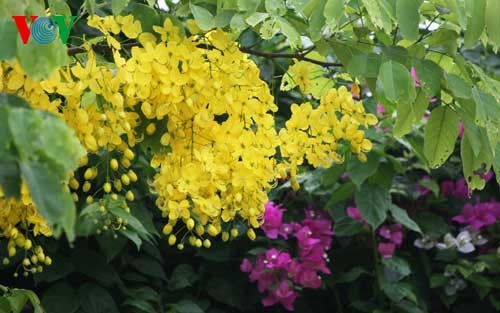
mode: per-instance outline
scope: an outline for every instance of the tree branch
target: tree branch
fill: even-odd
[[[301,61],[305,61],[319,65],[325,67],[329,67],[342,66],[342,63],[332,62],[326,62],[313,59],[305,56],[311,51],[306,51],[306,53],[271,53],[260,51],[255,50],[245,47],[240,47],[240,51],[245,53],[262,57],[270,59],[283,58],[293,58]]]
[[[269,59],[286,58],[291,58],[312,63],[325,67],[337,67],[342,66],[342,63],[321,61],[317,60],[307,57],[307,54],[313,49],[309,49],[304,52],[292,53],[271,53],[255,50],[249,47],[240,47],[239,49],[241,52]],[[85,53],[87,50],[83,47],[74,47],[72,48],[68,48],[67,52],[69,56],[73,56],[79,53]],[[112,51],[108,45],[100,44],[96,44],[91,46],[93,50],[97,51],[106,52]],[[135,42],[121,44],[122,48],[131,48],[135,46],[140,46],[141,43]],[[202,47],[210,49],[210,47]]]

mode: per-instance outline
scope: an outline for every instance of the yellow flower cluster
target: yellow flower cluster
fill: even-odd
[[[141,112],[150,123],[146,135],[152,135],[163,125],[166,131],[159,136],[161,144],[170,147],[170,153],[153,155],[151,165],[161,169],[154,181],[154,191],[158,194],[157,205],[169,220],[163,232],[170,235],[169,244],[179,242],[172,232],[177,222],[182,220],[191,234],[187,241],[196,246],[210,246],[209,241],[203,241],[199,238],[205,234],[216,236],[222,232],[222,225],[240,217],[252,227],[259,227],[267,196],[275,177],[276,161],[273,157],[279,144],[272,114],[277,108],[266,84],[259,79],[259,71],[255,64],[240,52],[236,44],[223,31],[214,31],[201,38],[194,37],[182,39],[177,35],[178,31],[167,19],[163,26],[153,28],[160,36],[160,40],[144,34],[139,36],[142,46],[132,48],[131,57],[126,61],[117,55],[115,60],[118,67],[117,75],[124,83],[124,93],[140,102]]]
[[[315,108],[308,102],[301,105],[293,104],[291,108],[292,116],[286,123],[286,128],[282,129],[279,134],[281,142],[280,149],[282,156],[288,159],[291,165],[291,181],[293,189],[298,189],[295,168],[306,160],[314,167],[322,166],[329,167],[332,161],[336,163],[343,163],[343,156],[338,151],[338,143],[344,141],[350,142],[351,152],[357,154],[359,161],[366,162],[366,153],[372,149],[372,142],[366,138],[362,127],[366,128],[377,123],[377,119],[373,114],[365,113],[362,103],[354,101],[351,93],[344,86],[337,89],[330,89],[321,97],[319,105]]]
[[[205,236],[221,236],[224,242],[239,235],[238,229],[245,228],[250,239],[256,238],[253,229],[260,226],[268,193],[279,178],[285,178],[290,174],[295,184],[296,169],[307,160],[311,165],[328,167],[332,162],[342,162],[343,158],[338,149],[339,142],[346,140],[361,160],[366,159],[365,152],[371,149],[371,142],[365,138],[362,128],[376,123],[376,117],[365,113],[361,103],[355,103],[346,88],[319,91],[318,82],[332,82],[324,78],[314,84],[314,94],[323,95],[316,109],[311,103],[292,106],[292,117],[278,135],[273,114],[278,110],[267,84],[259,78],[259,69],[226,33],[216,30],[202,36],[180,37],[178,28],[167,18],[162,26],[153,26],[154,33],[142,32],[141,24],[130,16],[101,18],[94,15],[88,24],[101,30],[112,49],[116,68],[112,69],[106,64],[100,64],[90,49],[84,58],[73,65],[59,70],[51,78],[41,82],[34,82],[27,78],[17,64],[2,64],[0,90],[24,96],[34,107],[57,113],[74,129],[92,160],[82,160],[82,168],[71,177],[69,187],[74,190],[75,202],[82,190],[88,203],[93,203],[95,196],[123,192],[129,202],[135,199],[130,190],[125,193],[125,187],[138,178],[129,168],[134,153],[129,149],[144,140],[156,140],[165,149],[154,150],[151,159],[151,166],[158,169],[150,187],[157,196],[156,204],[168,220],[163,230],[170,244],[182,248],[185,242],[198,247],[210,247],[211,243]],[[295,65],[300,88],[311,89],[306,78],[310,78],[312,69],[301,63]],[[114,35],[119,33],[138,42],[126,57]],[[280,149],[283,160],[278,160],[276,151]]]
[[[23,260],[22,264],[24,271],[24,275],[28,275],[28,273],[37,273],[43,271],[43,265],[51,265],[52,261],[50,257],[45,255],[42,246],[35,245],[36,237],[40,235],[50,237],[53,232],[47,223],[39,213],[33,203],[29,194],[27,187],[23,184],[21,190],[21,195],[20,199],[7,199],[0,187],[0,236],[8,239],[6,250],[7,257],[2,260],[3,265],[8,265],[10,262],[9,258],[14,257],[21,253],[23,254]],[[17,276],[17,270],[14,275]]]

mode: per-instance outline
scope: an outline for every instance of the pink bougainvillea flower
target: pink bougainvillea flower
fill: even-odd
[[[467,184],[464,178],[461,178],[455,182],[455,187],[454,196],[459,199],[464,200],[468,198],[470,193],[470,189],[469,189]]]
[[[416,87],[420,87],[421,85],[421,84],[416,71],[414,67],[411,67],[411,68],[410,72],[412,77],[413,77],[415,84]]]
[[[387,259],[392,258],[396,247],[395,244],[391,243],[379,243],[378,246],[378,251],[381,255],[383,258]]]
[[[358,221],[362,223],[364,223],[364,220],[360,213],[358,208],[354,207],[348,207],[346,212],[349,217]]]
[[[253,265],[248,259],[244,259],[240,266],[241,271],[248,274],[251,282],[257,282],[258,291],[267,295],[261,300],[264,306],[271,306],[279,303],[286,309],[292,311],[294,302],[299,295],[296,290],[303,288],[317,289],[322,286],[320,273],[330,274],[330,270],[327,263],[329,262],[327,251],[331,248],[333,232],[331,219],[323,212],[319,212],[309,208],[305,210],[305,218],[299,223],[282,223],[282,214],[284,210],[280,206],[269,202],[265,209],[268,216],[266,223],[268,227],[266,235],[281,236],[286,239],[293,237],[297,239],[298,247],[298,257],[292,258],[291,254],[271,247],[265,252],[258,255]]]
[[[464,126],[462,122],[460,122],[459,125],[459,132],[458,136],[461,140],[462,139],[464,132]]]
[[[285,209],[271,201],[270,201],[265,204],[264,221],[262,227],[261,227],[267,237],[271,239],[276,239],[280,233],[280,229],[282,225],[282,219],[283,213]]]
[[[465,204],[460,215],[455,216],[452,220],[458,223],[468,225],[475,230],[479,230],[484,227],[494,224],[500,216],[500,202],[493,201],[489,202],[479,202],[474,205],[470,203]]]
[[[240,267],[241,271],[245,273],[249,273],[252,272],[253,268],[253,264],[247,259],[244,259],[241,264]]]
[[[386,111],[383,105],[379,103],[377,103],[376,106],[376,110],[378,115],[382,115],[386,113]]]
[[[402,244],[403,240],[403,228],[401,224],[393,224],[395,225],[387,226],[381,226],[378,231],[379,235],[384,238],[395,244],[395,245],[399,247]]]

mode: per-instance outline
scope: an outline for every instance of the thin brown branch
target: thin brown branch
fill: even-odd
[[[293,58],[301,61],[305,61],[319,65],[325,67],[329,67],[342,66],[342,63],[333,62],[329,62],[321,61],[310,58],[306,56],[309,51],[305,53],[271,53],[255,50],[245,47],[240,47],[240,51],[245,53],[262,57],[270,59],[283,58]]]
[[[77,47],[67,48],[67,52],[69,56],[73,56],[80,53],[84,53],[87,52],[86,48],[82,47],[84,46],[81,46]],[[91,46],[92,50],[102,52],[110,52],[112,48],[107,45],[103,44],[95,44]],[[131,43],[127,43],[121,44],[121,47],[126,49],[131,48],[135,46],[140,46],[140,42],[129,42]]]
[[[249,47],[240,47],[239,49],[241,52],[270,59],[285,58],[291,58],[296,59],[301,61],[305,61],[325,67],[337,67],[342,66],[342,63],[321,61],[306,56],[312,50],[310,49],[304,52],[290,53],[272,53],[255,50]],[[72,48],[68,48],[67,52],[69,56],[73,56],[80,53],[85,53],[87,50],[83,47],[74,47]],[[112,49],[108,45],[100,44],[96,44],[91,46],[93,50],[103,52],[108,52]],[[141,43],[135,42],[121,44],[122,48],[130,48],[136,46],[140,46]],[[212,48],[205,45],[198,45],[201,47],[209,49]]]

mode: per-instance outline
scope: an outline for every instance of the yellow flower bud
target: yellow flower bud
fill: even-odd
[[[173,234],[171,234],[168,239],[168,244],[171,246],[175,245],[177,239],[175,235]]]
[[[90,182],[86,181],[85,181],[82,188],[83,192],[87,192],[91,189],[91,185]]]
[[[45,263],[48,267],[49,266],[52,264],[52,259],[48,256],[46,256],[45,259]]]
[[[117,171],[119,167],[119,164],[117,160],[115,159],[111,159],[110,164],[111,169],[115,171]]]
[[[199,224],[197,225],[196,226],[195,230],[197,234],[197,235],[201,236],[205,233],[205,229],[203,225]]]
[[[256,235],[254,230],[251,228],[249,228],[247,232],[247,235],[249,239],[253,241],[254,240],[256,239]]]
[[[218,234],[217,229],[213,224],[211,224],[207,227],[207,231],[209,235],[213,237],[217,235]]]
[[[38,262],[39,261],[37,256],[36,255],[32,255],[31,257],[31,261],[33,264],[37,264]]]
[[[87,180],[92,180],[94,177],[94,170],[92,168],[88,168],[84,173],[84,178]]]
[[[239,234],[238,229],[236,228],[232,228],[231,231],[231,236],[232,238],[236,238]]]
[[[230,234],[227,232],[222,232],[222,236],[221,234],[222,240],[223,242],[227,242],[229,240]]]
[[[149,123],[146,129],[146,131],[147,135],[152,136],[156,131],[156,125],[153,123]]]
[[[129,179],[128,175],[124,174],[121,176],[121,180],[124,185],[128,186],[130,183],[130,177]]]
[[[24,243],[24,249],[27,250],[31,249],[32,247],[32,241],[29,239],[27,239]]]
[[[163,233],[164,235],[168,235],[172,233],[171,232],[173,231],[173,229],[172,225],[168,224],[166,224],[163,228]]]
[[[211,247],[211,241],[209,239],[205,239],[203,242],[203,246],[208,249],[209,248]]]
[[[117,179],[116,179],[113,184],[116,191],[121,192],[122,188],[122,185],[121,180]]]
[[[127,200],[127,201],[131,202],[134,201],[134,196],[133,192],[129,190],[126,194],[126,196],[125,196]]]
[[[189,218],[186,222],[187,229],[191,231],[195,226],[195,221],[191,218]]]
[[[111,184],[108,182],[107,182],[103,185],[103,189],[105,193],[110,193],[111,191]]]
[[[133,160],[135,158],[135,154],[134,153],[131,149],[126,149],[124,152],[124,157],[129,160]]]
[[[136,174],[133,170],[130,170],[128,173],[128,177],[129,177],[131,182],[137,182],[138,180],[138,178]]]
[[[87,195],[86,202],[88,204],[92,204],[94,201],[93,197],[89,195],[88,197]]]

